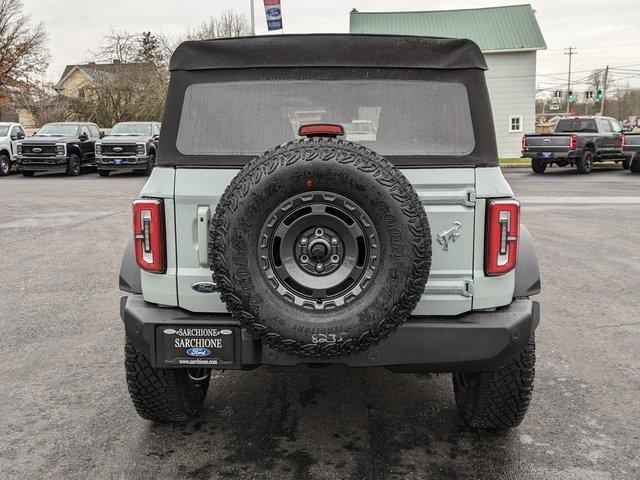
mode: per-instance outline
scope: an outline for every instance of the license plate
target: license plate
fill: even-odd
[[[235,343],[236,331],[231,328],[220,327],[184,326],[164,326],[159,328],[159,363],[167,365],[180,366],[217,366],[221,367],[235,365]]]
[[[123,164],[123,160],[121,159],[114,159],[113,162],[114,165],[121,165]]]
[[[553,154],[549,152],[545,152],[542,154],[544,158],[550,158],[552,155]]]

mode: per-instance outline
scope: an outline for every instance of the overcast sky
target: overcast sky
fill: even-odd
[[[538,67],[538,87],[554,87],[566,82],[567,58],[562,49],[571,45],[577,47],[578,55],[573,58],[574,78],[584,77],[592,69],[609,65],[624,68],[613,73],[619,84],[640,84],[640,0],[538,0],[531,2],[547,44],[548,50],[539,52]],[[225,9],[232,8],[249,16],[250,0],[65,0],[60,2],[48,0],[23,0],[34,21],[42,21],[48,31],[51,60],[48,76],[50,80],[57,81],[65,65],[85,61],[101,42],[101,37],[113,28],[135,32],[148,31],[172,35],[185,32],[188,28],[196,26],[211,15],[215,16]],[[480,7],[526,3],[518,1],[485,0],[282,0],[285,33],[326,32],[347,32],[349,27],[349,12],[353,8],[363,11],[406,11]],[[262,0],[255,0],[257,34],[267,33]]]

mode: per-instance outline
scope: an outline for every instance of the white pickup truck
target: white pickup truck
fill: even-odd
[[[16,151],[16,145],[18,142],[26,137],[25,131],[20,123],[0,123],[0,176],[6,176],[11,172],[14,164]]]

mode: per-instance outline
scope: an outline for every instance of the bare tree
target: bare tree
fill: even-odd
[[[250,27],[245,15],[236,13],[235,11],[229,9],[222,12],[221,16],[217,18],[213,16],[194,29],[187,32],[187,39],[207,39],[237,37],[250,34]]]
[[[23,13],[24,7],[22,0],[0,0],[0,95],[7,95],[7,90],[12,87],[20,88],[31,78],[37,77],[45,72],[48,65],[48,51],[46,47],[47,36],[42,24],[32,25],[30,16]]]
[[[103,42],[97,51],[93,53],[93,57],[96,57],[102,61],[112,62],[114,60],[124,63],[129,63],[134,61],[139,50],[140,35],[136,34],[132,34],[125,31],[121,31],[116,29],[112,29],[109,34],[103,37]]]

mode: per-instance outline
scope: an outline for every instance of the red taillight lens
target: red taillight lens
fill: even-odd
[[[166,268],[165,255],[165,243],[163,209],[163,201],[155,199],[143,199],[134,201],[133,206],[133,221],[135,248],[137,264],[146,271],[157,273],[164,273]]]
[[[569,149],[571,150],[575,150],[577,146],[577,135],[573,134],[572,133],[570,140],[570,144]]]
[[[624,149],[625,143],[625,135],[623,132],[621,135],[621,149]]]
[[[304,125],[299,128],[299,136],[313,137],[324,136],[329,137],[344,136],[344,129],[341,125],[333,124],[307,124],[309,125]]]
[[[526,149],[526,137],[523,136],[521,142],[521,150],[524,152]]]
[[[517,260],[517,253],[519,233],[519,215],[520,205],[518,201],[510,199],[488,201],[488,208],[486,238],[485,274],[491,276],[504,274],[515,268]]]

